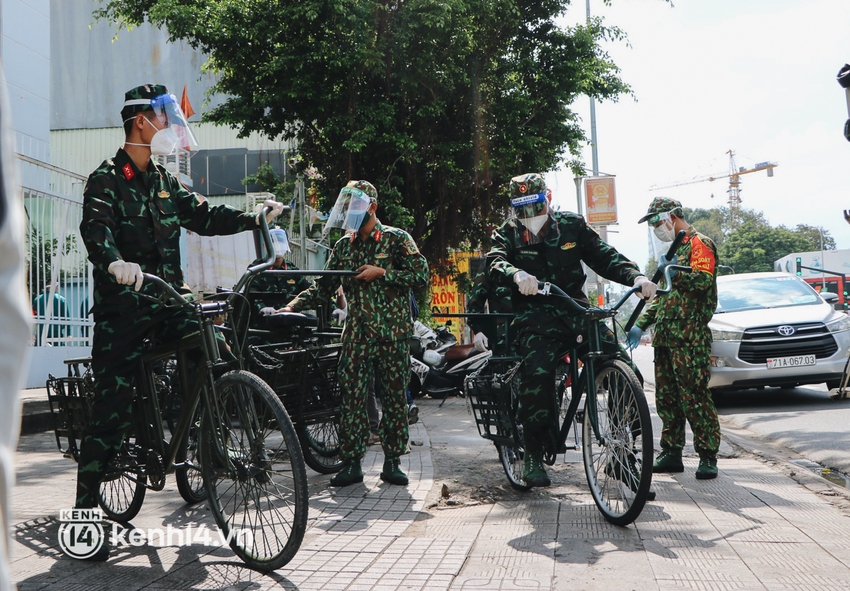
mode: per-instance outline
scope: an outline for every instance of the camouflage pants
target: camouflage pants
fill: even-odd
[[[656,410],[663,423],[660,446],[664,451],[680,452],[685,444],[685,422],[689,423],[693,432],[695,451],[701,455],[716,456],[720,441],[720,430],[717,412],[708,385],[710,374],[710,349],[702,347],[659,347],[654,348],[656,388]]]
[[[95,379],[95,393],[92,403],[92,417],[84,432],[81,444],[78,471],[76,507],[96,507],[96,490],[110,460],[121,445],[125,435],[132,425],[132,405],[137,375],[145,337],[155,328],[160,341],[165,342],[178,339],[199,330],[199,325],[192,312],[181,308],[149,308],[144,311],[118,316],[100,317],[94,327],[92,351],[92,367]]]
[[[577,347],[576,336],[565,323],[549,317],[547,326],[522,326],[519,330],[519,352],[523,360],[520,372],[518,419],[523,426],[526,447],[534,451],[555,442],[556,430],[555,419],[559,413],[555,393],[555,375],[557,366],[563,356],[572,348]],[[617,355],[634,368],[627,354],[614,340],[614,335],[604,324],[600,323],[603,353]],[[584,337],[584,343],[577,348],[580,356],[588,350],[588,339]]]
[[[342,390],[342,413],[340,425],[340,438],[341,456],[343,460],[361,459],[365,454],[370,431],[370,425],[367,410],[367,399],[373,377],[377,382],[376,387],[381,391],[382,415],[378,429],[385,457],[396,458],[409,452],[408,445],[409,430],[408,426],[406,388],[410,372],[409,342],[405,339],[396,341],[384,340],[364,342],[352,342],[348,339],[343,342],[338,370],[338,377]]]

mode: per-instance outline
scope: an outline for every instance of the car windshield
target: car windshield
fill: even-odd
[[[816,304],[821,302],[819,296],[809,285],[795,277],[766,277],[724,282],[718,282],[718,300],[717,313],[730,312],[746,310]]]

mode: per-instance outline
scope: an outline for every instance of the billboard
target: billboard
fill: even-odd
[[[613,175],[603,177],[591,177],[585,178],[586,219],[589,224],[614,224],[618,221],[616,204],[615,181]]]

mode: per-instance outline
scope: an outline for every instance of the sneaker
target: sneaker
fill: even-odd
[[[415,403],[409,403],[408,420],[408,424],[412,425],[417,423],[419,419],[419,409]]]
[[[713,479],[717,477],[718,473],[717,462],[716,457],[708,456],[701,456],[698,468],[695,474],[696,478],[701,480],[706,479]]]
[[[362,483],[364,478],[361,466],[359,460],[348,460],[344,465],[340,472],[333,477],[330,481],[330,485],[333,486],[342,487],[357,483]]]
[[[531,487],[546,487],[550,486],[551,482],[543,464],[542,457],[542,451],[532,452],[525,450],[523,477],[526,484]]]
[[[665,450],[657,457],[653,465],[653,473],[679,473],[684,472],[684,464],[683,466],[681,451],[674,452]]]
[[[407,485],[409,481],[408,477],[400,468],[400,463],[398,458],[386,458],[384,462],[382,471],[380,475],[380,479],[391,484],[402,485]]]

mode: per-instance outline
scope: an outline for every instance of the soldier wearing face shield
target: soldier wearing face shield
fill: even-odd
[[[581,320],[557,298],[536,297],[539,282],[551,282],[577,300],[587,302],[583,289],[586,277],[581,264],[583,262],[601,276],[628,286],[641,286],[640,296],[651,301],[658,287],[641,273],[638,266],[602,240],[580,215],[566,212],[555,212],[550,209],[551,194],[540,174],[532,173],[511,178],[509,190],[513,215],[492,234],[492,249],[488,254],[490,278],[498,284],[506,280],[513,285],[511,297],[515,319],[512,326],[523,362],[521,367],[518,418],[524,427],[525,443],[524,481],[530,486],[549,486],[550,480],[543,464],[544,451],[554,449],[553,413],[557,413],[555,393],[555,373],[558,360],[569,350],[584,341]],[[603,331],[603,347],[628,359],[606,327]]]
[[[657,412],[663,423],[660,444],[662,450],[652,467],[654,472],[684,472],[682,452],[685,443],[685,424],[689,423],[694,434],[693,445],[700,458],[695,477],[699,479],[712,479],[717,477],[717,453],[720,441],[720,430],[718,416],[708,385],[710,377],[710,357],[712,338],[708,325],[717,306],[716,270],[717,252],[712,240],[694,229],[685,219],[680,202],[669,198],[655,198],[650,204],[647,214],[638,221],[651,224],[657,238],[663,242],[671,242],[679,231],[685,230],[686,236],[670,262],[662,255],[660,265],[682,261],[694,270],[689,274],[676,273],[672,280],[673,290],[650,304],[627,336],[632,349],[638,345],[642,332],[654,324],[656,328],[653,340]]]
[[[360,274],[353,276],[322,276],[281,310],[285,312],[308,309],[331,298],[341,285],[350,305],[343,332],[338,378],[344,390],[340,434],[340,448],[344,466],[331,480],[331,486],[345,486],[364,481],[360,460],[365,455],[370,429],[366,403],[371,379],[375,376],[381,393],[383,413],[379,428],[385,459],[380,477],[391,484],[406,485],[409,479],[400,466],[400,456],[408,453],[408,411],[406,389],[410,368],[409,338],[413,335],[409,291],[426,286],[429,278],[427,262],[408,233],[400,229],[382,225],[376,217],[377,191],[370,182],[350,181],[342,190],[328,220],[329,225],[340,227],[347,232],[335,245],[325,268],[331,270],[357,270]]]
[[[185,308],[161,306],[141,297],[140,293],[158,297],[160,293],[156,286],[143,285],[143,272],[157,275],[187,296],[192,293],[184,281],[179,246],[181,227],[205,236],[233,234],[259,227],[261,214],[248,213],[226,206],[212,207],[203,196],[189,191],[166,169],[151,159],[151,155],[171,153],[179,143],[186,149],[194,146],[194,137],[175,97],[162,85],[147,84],[127,91],[121,115],[125,131],[125,145],[111,158],[103,162],[89,177],[85,187],[82,219],[80,231],[93,267],[94,286],[92,364],[95,380],[92,416],[82,438],[78,474],[76,507],[89,508],[96,506],[95,491],[108,463],[130,426],[135,374],[145,337],[155,328],[161,342],[173,340],[200,330],[197,321]],[[271,210],[266,219],[273,219],[284,207],[275,201],[265,201]],[[109,546],[105,544],[92,560],[106,560]]]

